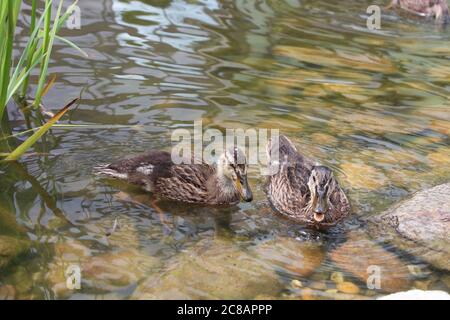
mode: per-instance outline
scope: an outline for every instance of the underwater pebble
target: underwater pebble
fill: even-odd
[[[338,290],[336,289],[329,289],[325,291],[326,293],[331,294],[337,294],[338,292]]]
[[[146,276],[146,280],[139,284],[130,299],[139,299],[143,297],[152,297],[155,299],[253,299],[258,295],[278,296],[285,287],[279,280],[279,276],[273,269],[259,263],[255,256],[235,246],[232,242],[221,239],[203,239],[181,254],[177,255],[165,265],[162,274],[155,273],[150,276]]]
[[[438,120],[434,120],[432,121],[431,122],[431,128],[436,131],[445,135],[450,135],[450,126],[449,121]]]
[[[0,286],[0,300],[14,300],[15,298],[16,292],[15,288],[11,285],[2,285],[4,286]]]
[[[430,280],[429,283],[430,283],[428,287],[430,291],[431,290],[437,290],[444,291],[448,292],[449,290],[448,286],[443,282],[445,281],[434,281],[434,282]]]
[[[344,293],[351,294],[355,294],[359,293],[359,287],[354,284],[350,282],[344,282],[337,284],[337,290]]]
[[[414,276],[419,277],[423,277],[427,275],[428,274],[424,272],[421,266],[415,265],[407,265],[407,267],[410,273]]]
[[[428,154],[427,158],[429,162],[434,165],[446,165],[450,164],[450,149],[439,148],[436,152],[435,152]]]
[[[330,279],[335,283],[337,284],[345,282],[344,281],[344,277],[342,272],[333,272],[331,275]]]
[[[368,271],[371,266],[378,266],[382,275],[381,280],[381,290],[389,292],[396,292],[409,287],[409,282],[410,274],[405,264],[397,256],[392,253],[387,251],[383,248],[371,240],[367,239],[366,236],[356,232],[348,235],[348,240],[342,245],[330,252],[330,257],[334,264],[341,269],[354,275],[365,284],[367,280]]]
[[[312,282],[309,286],[310,287],[317,290],[322,290],[322,291],[327,289],[327,286],[325,282],[320,282],[314,281],[316,282]]]
[[[442,280],[446,286],[450,289],[450,275],[447,275],[443,277],[442,276]]]
[[[364,293],[365,296],[372,297],[378,294],[379,293],[373,290],[366,290]]]
[[[296,288],[300,288],[304,286],[303,285],[302,282],[296,279],[295,279],[291,281],[291,285]]]
[[[268,241],[256,246],[252,249],[252,252],[277,267],[292,274],[296,278],[300,278],[310,276],[321,264],[324,259],[325,255],[321,246],[317,242],[300,241],[287,237],[279,237],[275,240]]]
[[[422,290],[428,290],[429,286],[429,285],[431,281],[414,281],[414,288]]]
[[[300,296],[302,300],[315,300],[314,295],[314,291],[310,288],[306,288],[302,290]]]
[[[313,84],[315,85],[310,85],[305,88],[304,87],[303,93],[305,96],[312,97],[310,96],[318,97],[322,97],[327,95],[328,94],[326,90],[320,85]]]

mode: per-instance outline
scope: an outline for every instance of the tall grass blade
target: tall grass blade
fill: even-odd
[[[88,57],[89,57],[87,53],[71,41],[67,39],[63,38],[65,37],[61,37],[57,35],[56,34],[56,38],[61,41],[67,44],[72,47],[76,50],[80,52],[81,54],[87,58]]]
[[[35,30],[40,28],[36,28],[36,20],[37,4],[37,0],[32,0],[31,18],[30,25],[30,36],[29,40],[31,43],[31,47],[29,50],[25,50],[24,53],[27,57],[27,63],[26,67],[25,67],[27,71],[33,68],[30,66],[32,65],[33,55],[34,57],[36,49],[38,42],[38,40],[33,37],[33,34]],[[21,95],[25,97],[28,86],[29,78],[29,73],[25,78],[23,82],[22,90]]]
[[[36,52],[36,48],[38,41],[39,29],[45,17],[51,8],[47,5],[43,12],[41,17],[38,22],[35,26],[35,28],[31,34],[26,46],[12,75],[10,81],[6,95],[6,104],[16,92],[22,83],[26,81],[32,69],[36,66],[40,59],[42,55],[42,49]],[[29,60],[30,65],[24,68],[23,67],[28,55],[30,55],[34,58],[30,62]]]
[[[30,66],[30,69],[26,70],[24,69],[21,75],[19,75],[18,79],[14,77],[14,81],[11,81],[10,86],[8,89],[7,98],[6,102],[7,100],[8,102],[20,87],[26,78],[31,72],[34,67],[38,64],[39,60],[35,59],[37,60]]]
[[[46,77],[49,63],[50,56],[53,46],[54,41],[57,37],[57,33],[73,11],[76,5],[77,1],[76,1],[71,5],[69,7],[64,14],[61,15],[63,0],[60,1],[55,18],[52,29],[50,30],[46,19],[46,24],[44,28],[44,39],[43,48],[45,55],[42,59],[41,67],[38,84],[35,97],[34,106],[36,109],[40,104],[44,87],[46,81]],[[64,39],[66,43],[68,43],[75,48],[85,54],[82,50],[69,41]],[[50,2],[52,0],[46,0]]]
[[[53,85],[56,79],[56,74],[53,74],[49,82],[47,83],[42,92],[42,96],[45,96],[49,90]]]
[[[42,49],[46,57],[43,56],[41,62],[40,71],[37,90],[36,91],[34,105],[37,108],[40,104],[42,96],[41,94],[45,84],[46,77],[50,55],[52,49],[53,41],[54,37],[51,36],[50,28],[51,16],[51,7],[45,17]],[[63,0],[61,0],[59,4],[54,23],[54,28],[56,27],[59,17],[62,5]],[[52,6],[52,0],[46,0],[46,4]]]
[[[2,29],[6,28],[6,31],[2,31],[1,37],[5,37],[5,46],[0,57],[1,58],[0,93],[0,121],[3,117],[3,114],[6,107],[7,101],[7,93],[11,75],[10,71],[12,59],[13,42],[14,38],[15,24],[17,20],[17,17],[20,6],[21,1],[17,0],[12,0],[8,1],[2,1],[1,12],[2,21],[0,21]]]

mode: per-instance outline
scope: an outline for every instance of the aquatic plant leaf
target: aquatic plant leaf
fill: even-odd
[[[80,52],[81,54],[87,58],[88,56],[89,58],[88,54],[74,43],[71,41],[63,37],[56,35],[56,39],[57,39],[67,44],[72,47],[76,50]]]
[[[53,85],[56,79],[56,74],[53,74],[49,82],[47,83],[42,92],[42,96],[45,96],[49,90]]]
[[[53,26],[50,32],[48,32],[49,28],[49,22],[47,17],[45,22],[46,24],[44,30],[44,37],[43,50],[45,50],[46,56],[42,58],[40,74],[39,75],[38,86],[36,90],[36,94],[34,103],[33,103],[36,108],[40,105],[43,90],[45,85],[45,81],[46,77],[51,53],[56,33],[57,26],[59,21],[63,1],[61,0],[58,7]]]

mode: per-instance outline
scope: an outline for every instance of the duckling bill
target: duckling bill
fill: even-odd
[[[248,203],[254,199],[247,178],[247,164],[245,154],[238,148],[234,147],[226,150],[219,158],[216,166],[205,163],[181,164],[174,164],[169,152],[153,150],[138,156],[113,163],[96,167],[95,171],[96,175],[113,178],[126,181],[131,184],[139,186],[145,190],[165,199],[191,203],[214,205],[231,205],[240,202],[241,198]]]
[[[276,173],[269,176],[265,187],[265,191],[272,206],[276,211],[283,215],[296,221],[318,229],[324,229],[334,225],[350,214],[350,206],[347,198],[330,168],[321,165],[317,165],[311,160],[299,153],[290,140],[284,136],[280,136],[277,144],[271,140],[267,145],[267,152],[270,166],[278,165],[278,169]],[[274,148],[278,148],[278,159],[274,159],[271,155],[275,155]]]

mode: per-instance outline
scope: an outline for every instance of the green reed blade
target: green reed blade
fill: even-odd
[[[57,35],[56,34],[56,38],[61,41],[67,44],[72,47],[76,50],[80,52],[83,56],[88,57],[88,54],[83,50],[75,44],[69,40],[64,38],[65,37],[61,37]]]
[[[0,76],[1,77],[0,94],[0,121],[3,117],[3,114],[6,107],[7,101],[7,92],[9,84],[10,78],[10,71],[11,65],[13,44],[15,25],[15,21],[14,14],[17,7],[17,1],[6,1],[6,7],[3,1],[2,10],[2,16],[4,20],[0,21],[2,28],[6,28],[6,31],[2,31],[2,36],[6,36],[6,45],[1,57],[2,61],[1,60],[2,65],[1,69],[2,73]]]
[[[40,104],[47,74],[50,56],[53,46],[54,41],[57,36],[57,32],[58,32],[62,25],[67,19],[73,11],[75,6],[77,2],[74,2],[66,11],[62,16],[61,13],[63,0],[60,1],[55,18],[51,32],[47,27],[47,23],[44,29],[44,38],[43,49],[46,55],[46,56],[42,58],[41,68],[38,82],[38,86],[36,91],[35,100],[33,104],[36,109]]]
[[[31,18],[30,27],[30,36],[29,40],[31,41],[31,46],[30,50],[26,51],[26,57],[27,55],[26,62],[27,60],[26,70],[28,70],[32,69],[31,64],[32,66],[32,60],[38,43],[38,39],[36,39],[33,36],[34,31],[39,28],[40,23],[36,29],[36,16],[37,4],[37,0],[32,0]],[[29,73],[25,78],[23,82],[22,90],[21,95],[25,97],[28,86],[29,80]]]
[[[36,91],[34,105],[36,109],[40,104],[42,96],[41,96],[45,83],[50,55],[52,49],[54,36],[54,30],[60,17],[60,13],[63,1],[61,0],[59,4],[55,18],[54,26],[50,32],[51,12],[50,8],[45,17],[44,29],[42,50],[46,57],[43,56],[41,60],[40,72],[38,82],[38,86]],[[53,0],[46,0],[46,4],[51,6]]]
[[[36,51],[36,47],[38,43],[39,28],[41,25],[50,7],[47,6],[44,10],[42,15],[31,34],[26,46],[20,58],[10,79],[10,84],[9,84],[6,102],[14,95],[20,86],[22,82],[26,81],[33,68],[37,65],[42,55],[42,50]],[[26,63],[30,64],[23,68],[23,65],[28,58],[26,57],[31,57],[36,56]]]

